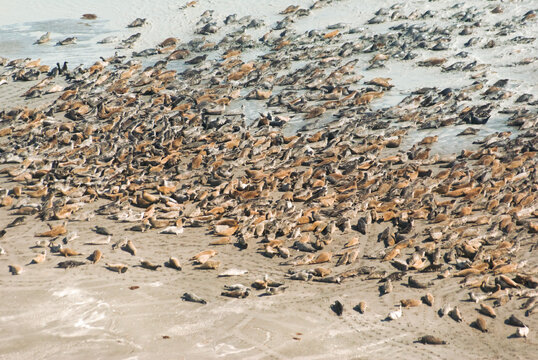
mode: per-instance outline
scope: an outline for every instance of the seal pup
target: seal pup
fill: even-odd
[[[402,306],[400,303],[399,308],[399,310],[393,311],[389,313],[385,320],[395,320],[399,319],[403,315],[402,310]]]
[[[419,343],[433,345],[444,345],[448,343],[434,336],[430,335],[426,335],[421,337],[417,340]]]
[[[10,271],[12,275],[20,275],[23,271],[23,267],[19,265],[13,264],[15,265],[9,265],[9,271]]]
[[[181,299],[184,301],[194,302],[202,304],[207,304],[207,301],[201,298],[193,293],[187,293],[187,292],[182,295]]]
[[[529,328],[526,326],[522,327],[518,327],[514,336],[519,337],[527,338],[529,334]]]

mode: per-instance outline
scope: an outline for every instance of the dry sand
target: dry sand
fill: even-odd
[[[432,274],[420,274],[415,277],[424,282],[433,280],[435,284],[428,289],[435,297],[435,305],[404,309],[402,318],[395,321],[382,321],[402,298],[421,298],[427,290],[410,289],[396,281],[394,292],[379,297],[377,280],[349,279],[340,284],[294,281],[283,278],[279,259],[262,260],[253,248],[240,252],[231,245],[218,247],[219,257],[225,268],[249,269],[249,274],[232,278],[218,278],[215,271],[194,269],[187,259],[206,247],[213,238],[201,228],[186,228],[182,236],[125,232],[126,226],[99,217],[88,222],[71,222],[68,228],[81,236],[70,246],[85,255],[74,258],[82,260],[98,247],[105,253],[100,263],[67,270],[55,268],[56,264],[66,259],[55,254],[50,256],[44,264],[28,265],[21,276],[12,276],[6,271],[0,272],[2,299],[0,303],[0,349],[3,359],[45,359],[54,358],[139,359],[162,358],[208,359],[214,358],[245,359],[410,359],[532,359],[538,345],[534,333],[527,340],[508,338],[516,330],[502,322],[519,308],[520,302],[512,301],[497,310],[497,320],[487,319],[491,332],[483,334],[468,325],[478,316],[477,304],[467,301],[466,291],[462,291],[457,278],[437,282]],[[171,255],[177,256],[183,264],[183,271],[164,268],[154,272],[137,266],[140,258],[118,249],[112,252],[109,246],[89,246],[82,243],[100,237],[89,229],[97,223],[114,231],[113,240],[124,237],[134,241],[141,257],[160,264]],[[10,263],[26,264],[33,257],[28,250],[36,241],[34,234],[46,230],[45,223],[31,221],[27,224],[9,230],[1,242],[9,253],[0,258],[0,267],[5,270]],[[263,291],[255,291],[247,299],[231,299],[219,296],[223,286],[238,283],[248,285],[265,274],[290,286],[283,295],[259,296]],[[445,303],[459,306],[464,316],[463,325],[447,317],[440,318],[436,312]],[[449,345],[433,346],[414,343],[418,337],[431,333],[447,341]],[[113,273],[103,267],[106,261],[126,263],[131,268],[124,274]],[[379,251],[382,247],[373,236],[362,242],[361,251],[367,254]],[[180,296],[188,290],[207,300],[207,305],[181,301]],[[344,303],[344,314],[338,318],[329,307],[336,299]],[[0,228],[13,219],[4,207],[0,211]],[[361,300],[369,305],[364,315],[352,310]],[[537,317],[523,318],[532,331],[538,327]],[[378,261],[360,259],[359,265],[378,265]],[[370,232],[376,234],[384,229],[380,224]],[[386,263],[379,268],[392,271],[392,267]],[[353,234],[342,234],[345,239]]]

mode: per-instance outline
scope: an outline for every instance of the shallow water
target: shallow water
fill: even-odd
[[[200,16],[206,9],[214,10],[213,17],[221,27],[227,15],[235,13],[238,18],[249,15],[266,23],[262,28],[248,29],[247,33],[255,40],[272,28],[284,16],[277,14],[290,4],[289,0],[260,1],[220,0],[200,1],[194,7],[182,8],[187,1],[162,0],[157,3],[142,0],[122,1],[105,1],[59,0],[51,2],[28,0],[23,7],[12,1],[0,1],[6,15],[0,19],[0,56],[11,58],[41,58],[42,63],[51,65],[68,61],[71,68],[81,64],[90,65],[101,57],[108,57],[117,52],[122,56],[153,47],[165,38],[172,36],[179,38],[184,43],[203,36],[194,34]],[[531,7],[533,0],[521,0],[502,4],[505,12],[481,18],[483,23],[469,36],[454,37],[445,51],[435,52],[429,51],[419,52],[417,59],[410,61],[389,59],[383,68],[367,70],[372,54],[359,54],[355,72],[364,76],[364,81],[377,77],[389,77],[395,86],[386,96],[371,103],[373,110],[393,106],[420,87],[459,88],[472,84],[468,72],[442,72],[439,67],[418,67],[415,62],[434,56],[449,57],[446,65],[461,60],[488,64],[488,84],[503,78],[510,79],[507,89],[516,93],[538,93],[538,62],[523,66],[510,66],[523,58],[538,57],[538,48],[532,44],[512,44],[509,40],[518,35],[528,37],[536,36],[536,22],[529,24],[518,24],[515,30],[506,36],[494,37],[499,46],[491,50],[480,47],[464,48],[462,44],[472,36],[480,37],[484,43],[493,36],[482,29],[501,21],[519,18]],[[488,12],[497,4],[490,1],[461,2],[413,1],[408,2],[382,1],[361,1],[341,0],[311,12],[310,16],[295,19],[291,27],[299,34],[316,28],[323,32],[330,25],[341,23],[343,32],[350,28],[359,29],[359,35],[392,32],[389,28],[402,23],[411,23],[430,26],[466,25],[449,17],[455,12],[473,7],[482,12]],[[471,147],[477,136],[455,137],[464,127],[455,127],[412,131],[403,146],[411,145],[425,136],[438,135],[440,140],[433,148],[434,152],[452,152],[455,143],[459,149]],[[401,14],[409,14],[417,9],[421,13],[428,10],[439,11],[435,18],[387,21],[380,24],[366,24],[378,8],[387,7],[398,3]],[[481,128],[478,138],[499,131],[515,131],[505,125],[506,115],[496,114]],[[116,49],[117,43],[101,44],[96,43],[108,36],[116,36],[122,40],[138,32],[143,34],[131,49]],[[329,116],[309,124],[296,115],[284,129],[285,134],[293,133],[306,125],[312,128],[321,127],[331,120]],[[248,123],[256,120],[259,113],[267,111],[262,101],[241,101],[236,108],[244,104]],[[243,62],[254,60],[264,52],[255,48],[241,54]],[[125,27],[137,17],[147,18],[149,24],[138,28]],[[56,42],[70,36],[75,36],[79,39],[76,45],[55,46]],[[33,45],[34,41],[47,31],[51,31],[51,42],[41,45]],[[208,40],[217,42],[226,34],[221,30],[215,34],[204,37]],[[180,72],[185,68],[182,61],[174,61],[167,66]],[[139,58],[146,67],[155,62],[160,56]],[[450,58],[461,50],[470,51],[467,59]],[[80,20],[83,13],[96,13],[98,20]],[[344,34],[344,38],[355,42],[357,35]],[[511,106],[517,95],[504,102],[503,106]],[[239,24],[226,28],[230,31],[238,29]],[[218,51],[208,56],[218,60]],[[301,7],[309,7],[314,1],[308,1]],[[443,12],[453,4],[456,8]],[[293,64],[293,68],[302,64]]]

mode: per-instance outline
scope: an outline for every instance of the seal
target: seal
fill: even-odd
[[[403,299],[401,300],[400,301],[401,305],[405,308],[415,307],[421,305],[422,303],[420,300],[416,299]]]
[[[23,267],[19,265],[13,264],[14,265],[9,265],[9,271],[10,271],[12,275],[18,275],[22,274],[23,270]]]
[[[76,44],[77,40],[77,37],[69,37],[57,42],[56,45],[59,46],[63,46],[67,45]]]
[[[484,318],[481,317],[477,317],[476,321],[474,322],[474,326],[479,330],[483,332],[488,332],[487,325],[487,324]]]
[[[399,310],[393,311],[389,313],[385,320],[396,320],[400,318],[401,318],[402,314],[402,306],[400,303],[399,308]]]
[[[196,268],[196,269],[209,270],[217,270],[220,265],[220,261],[210,260],[208,260],[206,261],[197,267]]]
[[[289,287],[285,286],[282,286],[278,287],[270,287],[266,288],[265,293],[267,295],[271,295],[269,296],[276,295],[283,293]]]
[[[93,20],[97,19],[97,15],[95,14],[86,13],[81,16],[81,19],[89,20]]]
[[[248,297],[250,293],[250,289],[246,288],[247,289],[234,290],[230,290],[221,292],[221,294],[222,296],[238,298],[244,298]]]
[[[187,292],[182,295],[181,299],[185,301],[194,302],[202,304],[207,304],[207,301],[201,298],[193,293],[189,293]]]
[[[101,239],[103,238],[92,240],[90,241],[85,243],[85,245],[108,245],[110,242],[111,238],[110,234],[106,239]]]
[[[494,310],[491,306],[481,303],[480,306],[480,313],[493,318],[496,318],[496,314]]]
[[[112,236],[113,234],[112,232],[105,227],[104,226],[100,226],[96,225],[92,230],[99,234],[107,236]]]
[[[341,316],[343,312],[344,308],[343,304],[338,300],[336,300],[331,306],[331,310],[332,310],[339,316]]]
[[[513,314],[504,322],[507,324],[518,327],[525,327],[526,325],[519,319],[514,315]]]
[[[141,260],[141,267],[145,268],[146,269],[152,270],[154,271],[161,267],[161,265],[156,265],[146,260]]]
[[[94,264],[98,262],[102,257],[102,252],[98,249],[97,249],[90,255],[89,260]]]
[[[190,260],[195,262],[196,263],[202,264],[209,260],[212,257],[218,254],[218,251],[214,250],[205,250],[195,255],[188,260]]]
[[[389,293],[392,292],[393,288],[393,285],[391,280],[389,278],[384,284],[379,287],[380,295],[384,295]]]
[[[458,322],[462,322],[463,320],[462,314],[461,313],[457,306],[456,305],[453,309],[448,312],[448,315],[453,319]]]
[[[44,34],[33,44],[43,44],[48,42],[49,40],[50,42],[50,37],[51,33],[49,32],[48,32]]]
[[[65,257],[81,255],[82,254],[70,248],[65,247],[61,246],[59,250],[60,254],[64,256]]]
[[[180,262],[177,258],[173,257],[170,257],[168,261],[165,265],[170,268],[180,271],[182,270],[182,268]]]
[[[423,344],[436,345],[443,345],[447,344],[447,342],[436,337],[432,335],[427,335],[420,337],[417,341]]]
[[[408,279],[408,283],[409,287],[421,289],[426,289],[428,286],[414,279],[410,276]]]
[[[140,27],[146,24],[147,23],[146,18],[137,18],[129,24],[126,26],[129,28]]]
[[[332,257],[332,252],[321,252],[316,258],[309,263],[312,264],[318,264],[327,262],[331,262],[330,261]]]
[[[430,293],[428,293],[421,298],[422,302],[426,304],[431,307],[434,303],[434,296]]]
[[[119,263],[117,264],[112,264],[106,263],[105,265],[108,270],[120,273],[124,273],[127,271],[128,267],[127,265]]]
[[[9,228],[21,225],[25,223],[26,216],[19,216],[16,218],[11,222],[7,225],[7,228]]]
[[[44,250],[42,252],[34,257],[30,263],[31,264],[38,264],[43,263],[46,259],[47,252],[48,251]]]
[[[126,244],[122,247],[122,251],[123,250],[129,253],[133,256],[135,256],[137,251],[137,250],[132,241],[130,240],[128,240]]]
[[[517,329],[515,334],[513,334],[517,337],[520,337],[527,338],[529,334],[529,328],[526,326],[522,327],[520,327]]]
[[[67,226],[67,221],[63,221],[65,222],[61,225],[55,226],[50,225],[52,224],[48,224],[48,225],[50,229],[51,230],[40,233],[38,233],[34,236],[41,237],[55,237],[59,236],[64,235],[67,233],[66,224]]]
[[[68,261],[59,262],[57,265],[58,268],[62,268],[65,269],[77,267],[83,265],[87,264],[84,262],[72,260],[66,260]]]

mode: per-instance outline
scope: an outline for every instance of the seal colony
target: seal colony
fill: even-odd
[[[220,36],[219,42],[196,38],[186,43],[167,37],[153,49],[133,53],[133,57],[113,56],[87,67],[50,69],[28,59],[2,60],[1,76],[5,83],[34,81],[22,96],[41,102],[40,107],[6,108],[0,112],[0,159],[3,184],[0,203],[10,215],[1,240],[5,272],[23,277],[46,266],[73,272],[92,267],[111,270],[110,282],[139,268],[166,276],[195,271],[203,278],[238,277],[240,282],[197,296],[197,288],[177,290],[177,299],[208,306],[222,296],[253,302],[265,296],[286,297],[299,282],[311,282],[313,287],[334,287],[339,297],[318,304],[347,322],[351,312],[377,322],[398,323],[411,311],[439,312],[439,321],[453,321],[474,330],[473,336],[504,336],[507,330],[525,339],[533,337],[538,309],[536,241],[538,237],[537,169],[536,165],[538,105],[531,94],[519,94],[509,86],[511,79],[489,80],[488,65],[470,59],[469,52],[493,48],[503,42],[532,45],[535,39],[508,35],[517,27],[536,27],[534,11],[524,11],[509,24],[497,23],[486,31],[501,34],[493,40],[470,38],[463,51],[438,58],[436,52],[451,49],[451,44],[469,37],[485,15],[502,13],[502,9],[449,8],[449,16],[457,21],[450,28],[419,26],[401,20],[425,19],[439,15],[418,10],[405,15],[398,6],[379,9],[369,23],[397,22],[387,33],[370,34],[343,24],[296,34],[292,26],[295,20],[309,16],[332,1],[317,0],[312,7],[291,6],[281,10],[282,17],[261,39],[253,39],[248,31],[265,25],[253,18],[228,17],[222,21],[206,10],[194,30],[196,34]],[[374,105],[398,89],[389,77],[371,76],[370,71],[382,72],[388,61],[412,61],[419,67],[434,67],[472,79],[471,85],[418,88],[395,105],[381,108]],[[460,136],[470,136],[499,112],[506,115],[513,132],[497,132],[475,141],[475,147],[446,155],[433,152],[438,136],[426,136],[407,147],[409,131],[469,126]],[[358,289],[376,283],[369,291],[394,303],[373,319],[371,302],[343,297],[338,288],[345,285]],[[36,239],[24,252],[10,253],[16,239],[9,233],[38,220]],[[411,344],[450,346],[451,340],[423,333],[418,326],[407,340]],[[444,283],[454,288],[460,301],[450,306],[432,288]],[[125,232],[107,230],[100,221],[104,219],[127,224]],[[71,226],[95,231],[91,238],[77,241]],[[174,240],[166,255],[158,246],[161,238]],[[190,231],[202,231],[206,234],[185,246]],[[145,67],[138,58],[150,56],[154,64]],[[536,59],[527,59],[509,66],[529,66]],[[253,59],[243,59],[253,48],[261,53]],[[245,111],[253,105],[264,110],[254,115]],[[128,26],[143,26],[147,20],[138,18]],[[288,131],[301,120],[304,125],[299,131]],[[240,262],[245,258],[255,259],[249,268]],[[518,304],[516,312],[505,310],[511,304]],[[358,59],[365,54],[372,57],[368,62]],[[133,232],[145,234],[133,240]]]

